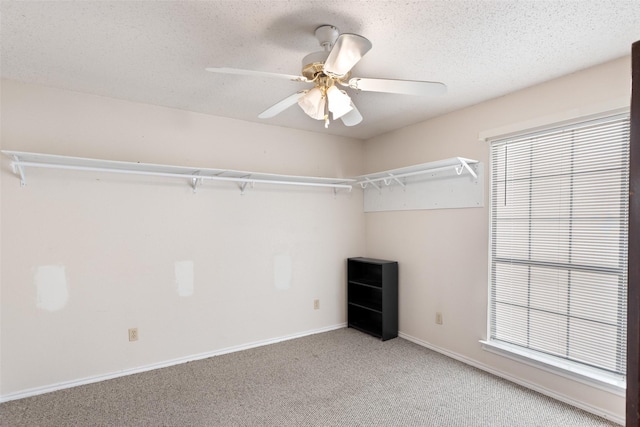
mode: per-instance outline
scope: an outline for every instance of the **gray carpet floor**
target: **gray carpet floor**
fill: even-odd
[[[479,370],[400,338],[383,342],[352,329],[341,329],[243,351],[5,403],[0,405],[0,426],[465,426],[615,426],[615,424]]]

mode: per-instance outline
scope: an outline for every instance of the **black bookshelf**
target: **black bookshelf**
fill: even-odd
[[[397,337],[398,333],[398,263],[394,261],[381,260],[368,258],[348,258],[347,263],[347,276],[348,326],[382,339],[382,341]]]

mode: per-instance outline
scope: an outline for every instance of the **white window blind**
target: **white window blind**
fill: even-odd
[[[611,117],[492,142],[491,147],[491,216],[490,341],[507,343],[528,351],[584,365],[614,374],[624,375],[626,371],[626,327],[629,127],[629,115]]]

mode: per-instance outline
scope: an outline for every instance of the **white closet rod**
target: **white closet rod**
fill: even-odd
[[[432,173],[453,168],[461,176],[465,170],[477,180],[477,174],[470,164],[475,165],[479,161],[458,157],[432,162],[350,178],[332,178],[284,175],[221,169],[197,168],[104,160],[2,150],[2,153],[12,158],[11,165],[14,173],[20,176],[22,186],[26,185],[26,173],[25,169],[29,167],[137,175],[189,179],[194,190],[205,180],[233,182],[238,183],[243,194],[248,184],[253,188],[254,184],[266,184],[331,188],[336,192],[341,189],[351,192],[353,185],[359,184],[363,189],[370,185],[381,191],[381,185],[377,184],[382,181],[386,186],[396,183],[404,188],[406,182],[401,178]]]
[[[296,181],[288,181],[261,179],[253,179],[249,177],[239,178],[241,177],[231,177],[211,176],[195,174],[186,174],[162,172],[144,171],[125,169],[106,168],[55,164],[49,164],[16,160],[12,163],[20,172],[22,181],[25,182],[25,177],[21,170],[22,166],[44,168],[101,172],[140,175],[169,177],[176,178],[189,178],[195,180],[211,180],[248,183],[252,184],[257,183],[321,187],[340,189],[351,190],[353,186],[346,184],[323,183]]]
[[[425,174],[455,168],[457,174],[460,176],[465,168],[474,178],[477,178],[477,174],[469,165],[467,161],[459,158],[460,164],[443,166],[434,168],[429,168],[417,171],[396,174],[391,171],[386,173],[388,175],[375,178],[365,178],[365,180],[358,181],[357,184],[361,185],[364,188],[368,184],[376,182],[384,181],[385,185],[389,185],[392,180],[397,182],[401,178]]]

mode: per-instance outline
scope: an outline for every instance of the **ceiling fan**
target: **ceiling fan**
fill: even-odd
[[[297,103],[307,115],[318,120],[324,120],[325,128],[329,126],[329,113],[333,115],[333,120],[340,118],[346,126],[353,126],[358,124],[364,119],[347,93],[342,87],[356,90],[415,95],[437,95],[446,93],[446,87],[443,83],[426,81],[350,77],[351,70],[372,47],[371,41],[357,34],[340,33],[336,27],[329,25],[322,25],[315,30],[315,35],[323,50],[311,53],[302,59],[302,76],[223,67],[217,68],[205,68],[208,72],[287,79],[291,81],[313,83],[313,88],[297,92],[278,102],[261,113],[258,117],[264,119],[271,118]]]

